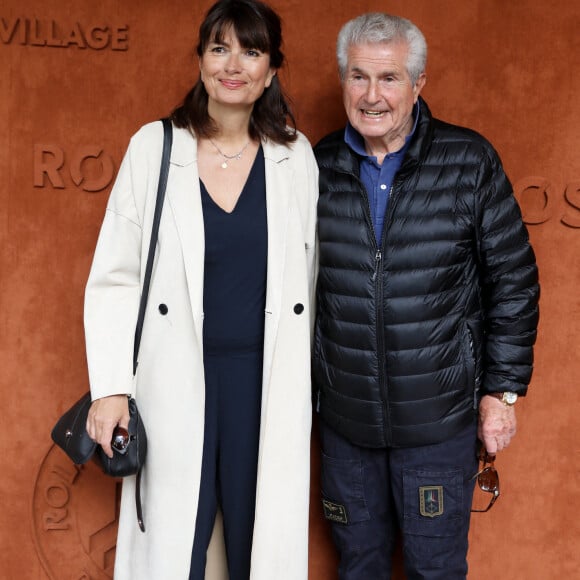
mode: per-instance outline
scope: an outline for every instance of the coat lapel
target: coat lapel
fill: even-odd
[[[202,345],[203,301],[203,289],[205,242],[203,216],[199,183],[199,175],[197,167],[197,141],[187,129],[174,129],[174,138],[171,159],[171,164],[167,189],[167,198],[180,239],[189,294],[193,315],[198,344]]]
[[[266,396],[268,389],[280,317],[285,264],[287,231],[290,200],[293,184],[293,174],[287,162],[289,156],[287,148],[270,142],[263,142],[265,162],[268,233],[267,290],[266,297],[266,315],[265,328],[263,389]]]

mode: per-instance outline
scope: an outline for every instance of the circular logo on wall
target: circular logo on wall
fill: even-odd
[[[39,469],[34,488],[32,508],[33,532],[38,553],[44,569],[51,580],[105,580],[113,578],[113,572],[122,480],[106,476],[92,460],[83,466],[75,466],[61,449],[54,444],[46,455]]]

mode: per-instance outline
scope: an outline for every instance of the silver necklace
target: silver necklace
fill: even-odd
[[[232,155],[227,155],[221,151],[221,150],[213,140],[209,139],[210,142],[214,147],[218,153],[222,156],[223,160],[221,167],[226,170],[228,166],[228,161],[235,159],[240,159],[243,153],[249,145],[250,141],[245,144],[239,152]]]

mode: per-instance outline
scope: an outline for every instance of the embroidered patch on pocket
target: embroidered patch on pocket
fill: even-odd
[[[345,507],[342,505],[328,501],[323,499],[322,501],[324,513],[325,518],[330,521],[344,524],[348,524],[348,520]]]
[[[431,518],[442,515],[444,513],[443,490],[443,486],[421,486],[419,489],[420,513],[422,516],[431,517]]]

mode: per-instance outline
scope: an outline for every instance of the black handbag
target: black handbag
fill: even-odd
[[[126,438],[126,443],[119,451],[119,446],[113,445],[114,455],[110,459],[104,452],[89,436],[86,430],[86,423],[89,409],[92,403],[90,391],[88,392],[71,407],[58,421],[54,427],[51,434],[53,440],[70,458],[74,463],[79,465],[84,464],[97,454],[96,458],[102,469],[106,474],[115,477],[122,477],[138,474],[145,461],[147,449],[147,438],[145,429],[134,398],[128,399],[130,420]]]
[[[140,494],[141,471],[146,458],[147,446],[147,438],[144,425],[138,411],[135,399],[130,397],[128,402],[130,419],[128,429],[126,433],[114,432],[113,443],[113,458],[107,457],[102,448],[91,439],[86,430],[86,423],[89,409],[91,405],[91,395],[89,391],[78,401],[58,420],[51,433],[52,440],[64,451],[75,464],[83,464],[92,458],[96,459],[106,474],[115,477],[123,477],[136,474],[136,501],[137,517],[140,529],[144,532],[145,528],[142,513]],[[137,369],[139,348],[148,296],[161,215],[169,171],[169,162],[172,143],[172,127],[170,119],[162,119],[164,131],[164,138],[160,174],[151,236],[134,340],[133,369],[134,375]],[[115,435],[121,436],[122,444],[118,446]]]

